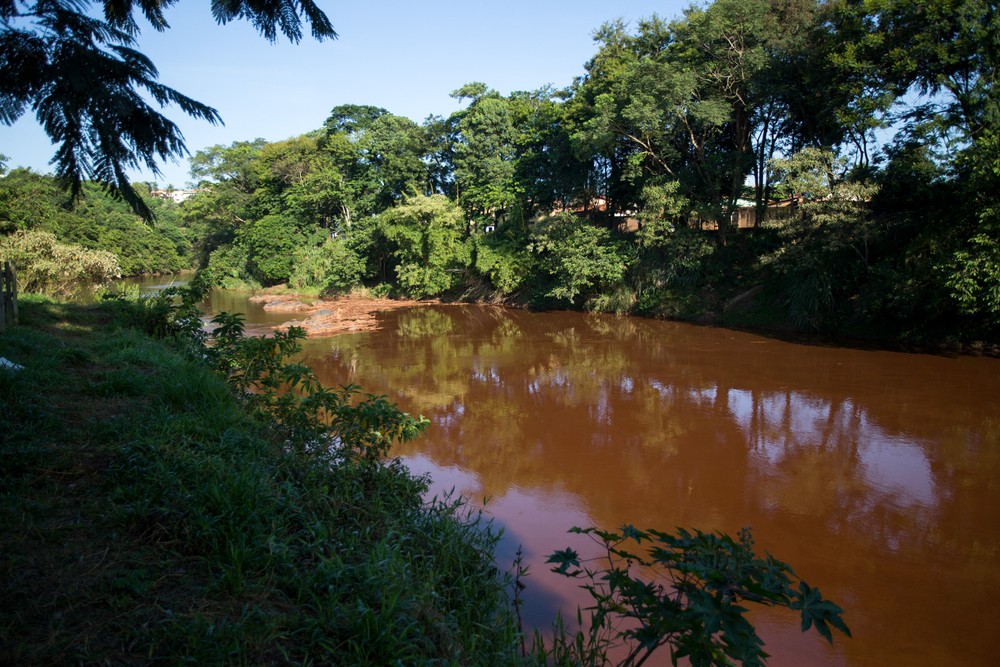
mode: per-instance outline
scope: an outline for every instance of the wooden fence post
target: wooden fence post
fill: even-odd
[[[4,261],[0,275],[0,333],[6,330],[8,324],[12,326],[18,323],[18,315],[16,269],[15,264],[11,261]]]

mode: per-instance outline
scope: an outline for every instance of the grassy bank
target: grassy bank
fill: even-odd
[[[283,432],[249,415],[226,382],[200,362],[138,330],[135,305],[112,303],[85,307],[27,298],[21,305],[21,324],[0,337],[0,355],[25,367],[17,372],[0,371],[0,557],[0,664],[130,663],[504,664],[519,663],[519,638],[502,576],[491,556],[495,538],[457,503],[426,504],[420,497],[426,485],[398,465],[330,464],[330,460],[288,450]]]

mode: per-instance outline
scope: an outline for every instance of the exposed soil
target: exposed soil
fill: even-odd
[[[372,330],[377,327],[376,314],[381,311],[399,308],[439,303],[435,300],[423,301],[384,299],[346,296],[328,300],[317,300],[311,301],[287,294],[262,294],[251,297],[251,301],[262,304],[264,311],[301,314],[303,318],[285,322],[275,328],[284,328],[295,326],[303,328],[310,337],[328,336],[341,333]]]

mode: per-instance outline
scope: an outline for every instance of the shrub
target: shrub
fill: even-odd
[[[473,269],[488,280],[499,294],[505,296],[512,294],[524,284],[529,274],[531,257],[521,243],[491,235],[475,237],[473,242],[474,256]]]
[[[210,254],[206,269],[211,282],[226,289],[254,288],[259,287],[259,283],[251,274],[249,266],[249,254],[246,248],[237,244],[229,244],[217,248]]]
[[[24,292],[41,293],[63,298],[69,297],[83,287],[104,285],[121,276],[121,269],[117,257],[110,252],[85,249],[81,247],[59,243],[52,233],[38,231],[20,231],[0,239],[0,258],[14,262],[18,273],[19,289]]]
[[[439,295],[457,286],[460,275],[470,263],[470,245],[463,237],[465,222],[459,206],[440,194],[429,197],[414,197],[402,205],[382,214],[384,237],[396,247],[392,255],[397,264],[395,269],[398,283],[403,292],[412,297],[419,298]]]
[[[564,214],[539,223],[532,233],[529,248],[537,257],[539,269],[553,281],[546,296],[572,304],[594,291],[610,291],[622,281],[628,268],[634,260],[634,254],[630,246],[623,241],[614,239],[608,229],[593,226],[588,222],[570,214]]]
[[[292,272],[293,256],[296,249],[312,243],[315,230],[286,215],[268,215],[256,221],[247,223],[238,230],[236,242],[246,248],[248,259],[248,268],[256,279],[265,284],[272,284],[288,280]]]
[[[321,246],[300,248],[294,252],[292,273],[289,278],[289,286],[295,289],[310,287],[318,288],[323,293],[333,294],[345,292],[358,285],[365,267],[362,259],[340,239],[326,239]]]
[[[579,554],[572,549],[559,550],[548,557],[554,572],[581,580],[594,601],[589,629],[568,633],[557,620],[555,636],[549,647],[536,635],[536,652],[550,665],[605,665],[611,648],[624,647],[628,652],[619,665],[640,666],[662,647],[668,645],[672,664],[685,657],[695,667],[732,664],[763,665],[766,657],[761,639],[745,616],[747,603],[800,611],[802,632],[813,628],[832,643],[832,628],[851,636],[839,607],[821,596],[820,591],[800,579],[795,586],[792,568],[769,555],[757,556],[749,529],[742,530],[737,540],[726,535],[679,529],[673,534],[625,526],[620,533],[574,528],[570,532],[590,535],[600,546],[604,554],[601,568],[581,563]],[[644,555],[634,549],[645,545]]]

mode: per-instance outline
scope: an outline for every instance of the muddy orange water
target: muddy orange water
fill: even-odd
[[[357,384],[431,420],[432,426],[423,439],[395,450],[415,472],[431,474],[435,493],[454,489],[481,504],[506,531],[497,557],[507,567],[521,544],[531,573],[526,582],[524,622],[544,630],[559,609],[571,617],[582,601],[574,582],[548,573],[546,554],[569,545],[584,551],[588,545],[565,531],[573,525],[617,528],[626,523],[669,530],[679,526],[734,533],[751,525],[758,547],[791,564],[798,574],[842,606],[855,638],[836,637],[831,647],[813,633],[802,635],[794,614],[772,611],[752,616],[776,665],[1000,665],[1000,360],[870,351],[789,343],[751,334],[681,324],[570,313],[530,313],[474,306],[433,306],[380,313],[378,331],[308,340],[304,355],[326,385]]]

